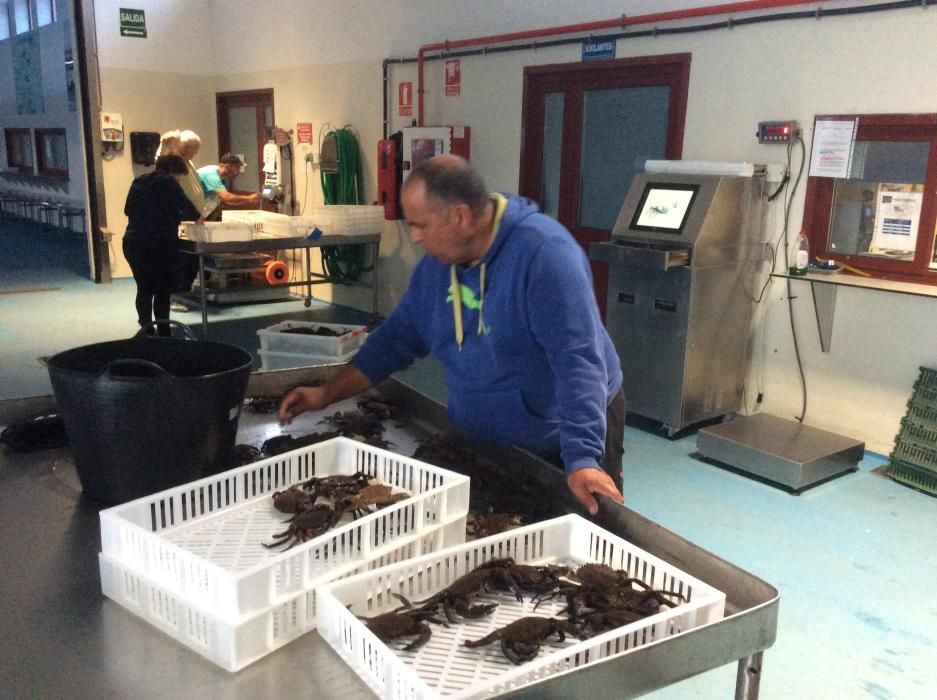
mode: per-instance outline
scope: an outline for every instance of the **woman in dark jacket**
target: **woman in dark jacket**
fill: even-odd
[[[131,268],[137,287],[135,302],[139,322],[141,326],[155,320],[169,319],[170,297],[175,288],[178,272],[178,226],[182,220],[197,220],[201,215],[186,196],[179,182],[187,173],[188,169],[184,159],[177,155],[158,157],[154,171],[137,177],[132,184],[126,200],[124,211],[128,218],[128,225],[123,240],[123,252]],[[170,335],[169,324],[159,324],[159,335]]]

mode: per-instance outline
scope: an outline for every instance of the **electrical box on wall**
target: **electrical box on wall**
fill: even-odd
[[[105,151],[111,150],[116,151],[122,151],[124,142],[124,135],[121,115],[118,113],[101,112],[101,136],[102,146]]]
[[[157,132],[130,132],[130,139],[132,160],[134,164],[149,166],[155,162],[156,154],[160,144],[160,134]]]
[[[469,159],[471,128],[466,126],[444,126],[440,127],[405,127],[391,138],[378,142],[378,185],[379,201],[385,208],[385,219],[396,219],[402,216],[399,206],[399,191],[408,174],[422,162],[438,155],[450,153]]]
[[[793,143],[796,139],[798,135],[797,123],[794,119],[787,121],[773,121],[759,122],[756,134],[759,144],[772,144],[776,143],[783,144]]]

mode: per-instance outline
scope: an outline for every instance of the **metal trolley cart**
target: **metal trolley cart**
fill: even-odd
[[[368,245],[373,251],[373,266],[370,283],[366,285],[372,289],[372,311],[376,313],[378,305],[380,233],[358,235],[326,234],[315,240],[307,238],[269,238],[240,241],[217,242],[181,241],[181,248],[184,253],[198,256],[199,270],[199,292],[180,296],[197,299],[201,313],[202,338],[207,338],[207,306],[209,294],[206,284],[206,256],[225,254],[257,254],[265,251],[302,250],[303,260],[302,269],[304,273],[301,279],[268,285],[264,289],[275,289],[297,287],[305,287],[304,305],[309,306],[312,299],[312,285],[331,283],[329,276],[312,271],[310,249],[331,246]],[[233,297],[256,293],[256,288],[231,289],[226,293]]]

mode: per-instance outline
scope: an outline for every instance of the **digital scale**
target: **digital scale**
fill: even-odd
[[[697,435],[698,457],[769,482],[797,494],[806,489],[847,473],[856,471],[858,463],[864,455],[864,442],[767,414],[757,414],[699,429]]]

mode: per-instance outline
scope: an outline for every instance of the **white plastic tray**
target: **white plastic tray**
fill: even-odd
[[[367,336],[366,327],[361,325],[335,324],[300,321],[284,321],[257,331],[261,350],[280,353],[301,354],[320,356],[344,357],[354,353],[363,343]],[[343,334],[339,336],[322,336],[284,332],[290,329],[303,328],[315,329],[321,327]]]
[[[471,542],[448,550],[328,583],[318,588],[318,632],[368,684],[384,700],[444,698],[482,698],[503,693],[556,674],[568,672],[722,618],[726,595],[577,515],[569,515]],[[561,563],[571,565],[594,562],[626,570],[655,588],[682,594],[688,601],[650,617],[580,642],[573,638],[545,644],[535,659],[517,667],[505,659],[498,643],[475,650],[462,646],[463,640],[478,639],[524,615],[559,616],[566,600],[558,599],[540,605],[535,612],[528,595],[521,604],[508,595],[497,595],[498,607],[493,615],[448,626],[431,625],[433,636],[425,646],[407,653],[397,643],[393,650],[373,635],[355,615],[371,617],[401,605],[390,593],[399,593],[414,602],[427,598],[487,560],[511,556],[519,563]]]
[[[469,477],[345,438],[336,438],[100,511],[102,551],[130,571],[145,575],[148,580],[203,610],[230,620],[278,605],[332,577],[338,567],[371,560],[424,535],[431,527],[447,523],[468,513]],[[265,548],[262,543],[272,543],[274,534],[284,530],[286,516],[272,508],[272,493],[317,476],[354,473],[360,471],[412,494],[410,498],[334,529],[286,551]]]
[[[108,554],[100,553],[99,560],[103,593],[123,607],[228,671],[237,671],[315,628],[316,620],[316,595],[314,590],[292,596],[287,601],[253,614],[234,619],[219,616],[185,600],[181,595],[124,566]],[[416,538],[408,538],[381,556],[336,568],[330,574],[335,577],[352,575],[366,570],[440,550],[464,542],[466,518],[464,514],[449,523],[432,527]]]

